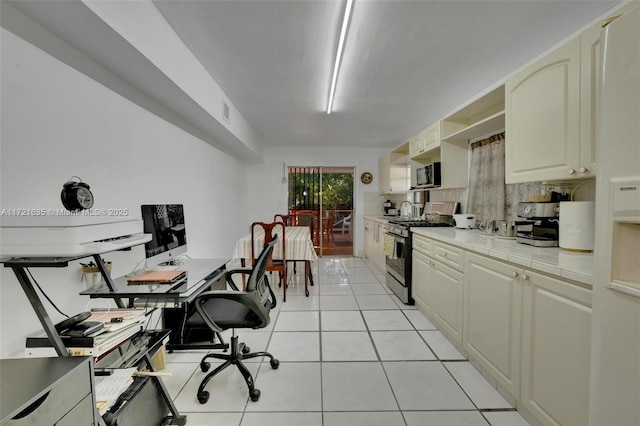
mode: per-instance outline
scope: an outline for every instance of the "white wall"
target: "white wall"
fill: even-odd
[[[230,257],[235,241],[246,232],[247,211],[255,205],[237,194],[246,194],[247,181],[246,174],[247,166],[125,99],[2,28],[2,110],[0,158],[0,208],[61,208],[60,193],[63,184],[74,174],[90,184],[95,197],[95,208],[126,208],[139,217],[140,205],[146,203],[184,203],[189,255],[193,257]],[[23,356],[24,335],[42,329],[11,270],[2,268],[0,290],[0,358]],[[80,268],[76,262],[63,269],[31,269],[44,290],[66,314],[71,315],[86,310],[89,299],[77,293],[86,287],[80,280]],[[144,257],[143,246],[130,251],[104,255],[115,264],[113,274],[117,276],[131,271]],[[54,323],[64,318],[45,303]],[[92,306],[107,303],[97,300]]]
[[[342,166],[355,167],[355,174],[354,215],[353,222],[355,251],[356,255],[363,255],[364,247],[364,192],[378,191],[378,160],[387,150],[373,148],[369,149],[361,148],[295,148],[269,148],[265,154],[265,163],[250,167],[249,176],[248,194],[252,208],[250,215],[250,220],[271,220],[276,213],[285,213],[287,209],[287,196],[288,184],[281,181],[286,174],[285,166],[313,167],[320,166]],[[365,185],[360,182],[360,174],[365,171],[370,171],[374,176],[374,180],[370,185]]]

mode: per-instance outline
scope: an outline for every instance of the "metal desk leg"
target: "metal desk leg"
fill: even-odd
[[[70,356],[54,325],[48,315],[26,272],[23,267],[13,266],[12,268],[34,310],[44,329],[51,343],[59,356]]]
[[[155,380],[160,389],[161,389],[162,395],[169,408],[172,415],[171,422],[168,424],[182,426],[186,425],[187,421],[187,416],[179,413],[176,406],[171,398],[167,389],[163,382],[161,377],[154,376],[150,378]],[[153,372],[156,371],[150,358],[148,353],[144,355],[144,360],[147,365],[148,369]]]
[[[115,287],[109,273],[108,272],[105,264],[102,258],[99,254],[95,254],[93,257],[99,270],[100,271],[105,282],[110,291],[111,292],[115,291]],[[125,306],[120,298],[113,298],[118,308],[124,308]]]

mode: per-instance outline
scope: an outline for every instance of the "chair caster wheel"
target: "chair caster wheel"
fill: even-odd
[[[272,369],[278,369],[280,362],[279,360],[274,358],[270,362],[270,366],[271,364]]]
[[[259,400],[260,394],[261,394],[259,389],[254,389],[249,392],[250,397],[251,401],[255,402]]]
[[[248,346],[244,346],[242,350],[243,355],[244,354],[246,354],[250,353],[250,348]]]
[[[208,400],[210,396],[210,395],[208,391],[203,391],[203,392],[198,394],[197,397],[200,404],[205,404]]]
[[[210,368],[210,363],[208,362],[201,362],[200,367],[201,371],[203,372],[207,372]]]

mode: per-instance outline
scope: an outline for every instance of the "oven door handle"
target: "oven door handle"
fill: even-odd
[[[401,235],[393,233],[393,232],[388,231],[384,233],[396,239],[401,239],[403,240],[407,238]]]

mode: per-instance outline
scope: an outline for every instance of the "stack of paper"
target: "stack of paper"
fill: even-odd
[[[79,337],[60,335],[61,339],[71,356],[87,356],[100,357],[140,331],[145,320],[144,310],[134,309],[112,309],[108,310],[92,310],[92,314],[86,321],[99,321],[104,323],[105,327],[95,334]],[[25,357],[44,357],[57,355],[48,338],[44,335],[34,336],[27,336],[26,341]],[[112,318],[119,318],[118,322],[112,322]]]
[[[132,375],[137,371],[137,368],[118,369],[114,369],[112,374],[108,376],[99,376],[95,377],[95,390],[96,406],[101,416],[104,415],[108,410],[117,400],[120,395],[130,386],[133,381]]]

